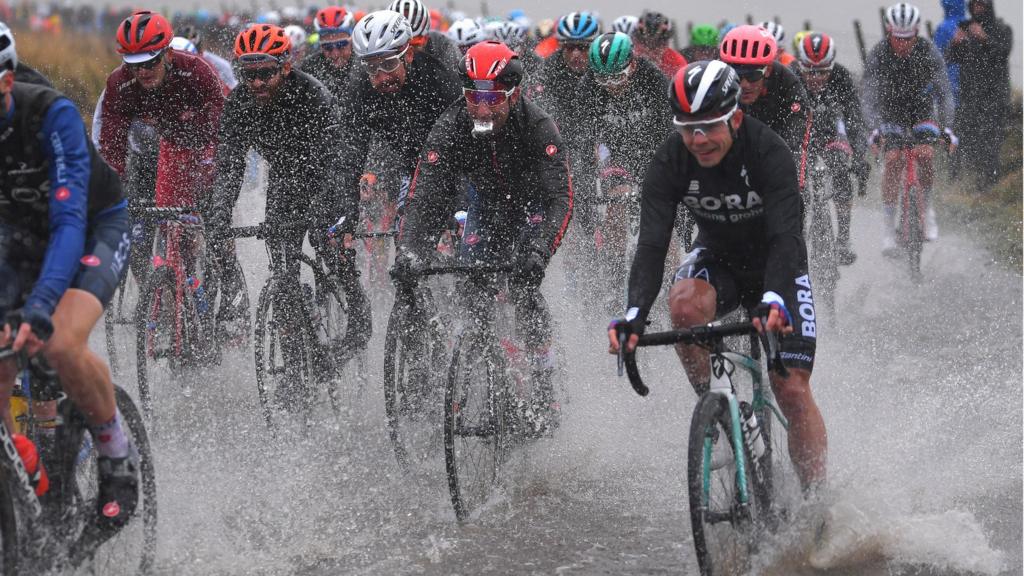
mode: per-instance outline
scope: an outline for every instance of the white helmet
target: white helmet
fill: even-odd
[[[469,46],[485,40],[484,33],[474,20],[469,18],[465,18],[452,23],[447,32],[450,39],[460,48]]]
[[[9,70],[13,71],[17,67],[18,59],[16,51],[15,40],[10,29],[4,22],[0,22],[0,70]]]
[[[513,48],[519,45],[525,39],[527,30],[516,23],[511,21],[498,21],[488,23],[485,28],[487,39],[497,41],[505,44]]]
[[[412,33],[412,37],[419,37],[427,34],[430,28],[430,15],[428,10],[424,4],[418,0],[395,0],[388,6],[388,10],[396,12],[402,15],[408,20]]]
[[[917,36],[920,19],[920,10],[915,6],[908,3],[898,3],[886,9],[885,18],[887,31],[893,36],[903,38],[908,38]]]
[[[380,10],[366,15],[357,24],[352,35],[354,52],[357,57],[364,58],[382,55],[389,56],[399,53],[407,47],[412,37],[412,31],[406,18],[397,12],[389,10]]]
[[[612,32],[621,32],[627,35],[631,36],[638,26],[639,19],[637,16],[629,15],[624,15],[615,19],[612,24]]]
[[[777,45],[782,46],[782,43],[785,37],[785,31],[782,25],[773,21],[760,22],[759,26],[767,31],[775,38]]]
[[[179,36],[174,36],[170,44],[170,48],[176,50],[193,54],[197,54],[198,51],[194,43],[187,38]]]
[[[301,26],[292,24],[285,27],[284,30],[291,42],[293,49],[300,49],[305,46],[307,39],[307,33]]]

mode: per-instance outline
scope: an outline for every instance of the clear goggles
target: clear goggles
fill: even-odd
[[[395,55],[380,59],[373,57],[361,60],[369,75],[373,76],[380,73],[389,74],[394,72],[400,67],[409,48],[407,45],[404,49]]]
[[[735,113],[737,108],[733,107],[729,112],[717,118],[707,119],[691,120],[687,119],[681,120],[676,116],[673,117],[673,125],[682,133],[689,136],[696,135],[698,132],[705,136],[711,131],[720,125],[724,125],[728,123]]]

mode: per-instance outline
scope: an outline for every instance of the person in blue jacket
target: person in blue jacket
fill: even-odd
[[[959,23],[967,19],[965,0],[940,0],[945,13],[945,17],[935,30],[933,41],[943,55],[956,33]],[[947,68],[954,104],[959,104],[959,64],[947,62]]]

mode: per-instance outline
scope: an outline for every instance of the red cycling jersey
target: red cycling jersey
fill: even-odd
[[[122,175],[125,169],[129,128],[135,119],[154,126],[161,139],[157,170],[156,203],[160,206],[191,205],[211,186],[213,174],[214,158],[221,113],[225,102],[225,89],[217,74],[202,58],[170,49],[168,56],[171,66],[162,85],[156,90],[144,90],[123,64],[108,77],[101,112],[100,151],[105,160]]]
[[[686,58],[681,54],[670,47],[666,47],[659,52],[657,49],[649,50],[638,44],[634,44],[634,49],[636,53],[654,63],[667,77],[671,79],[679,69],[684,68],[688,65]]]

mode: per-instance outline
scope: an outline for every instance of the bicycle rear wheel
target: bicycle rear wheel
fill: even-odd
[[[698,562],[703,575],[744,574],[748,571],[750,557],[755,545],[755,524],[767,510],[762,510],[762,500],[755,495],[760,488],[756,487],[748,450],[744,446],[739,455],[735,453],[732,441],[732,420],[728,400],[721,395],[705,394],[694,409],[688,445],[688,490],[691,525]],[[741,477],[737,472],[739,460],[743,462],[744,473]]]
[[[811,264],[815,299],[819,301],[830,318],[834,318],[835,312],[835,296],[840,274],[836,257],[835,235],[831,213],[827,202],[820,199],[815,199],[812,209],[810,230]]]
[[[482,335],[462,335],[456,342],[449,371],[445,399],[444,432],[445,461],[451,499],[457,518],[462,521],[487,501],[498,478],[500,469],[508,457],[511,447],[511,431],[506,370],[501,357],[483,339]]]

